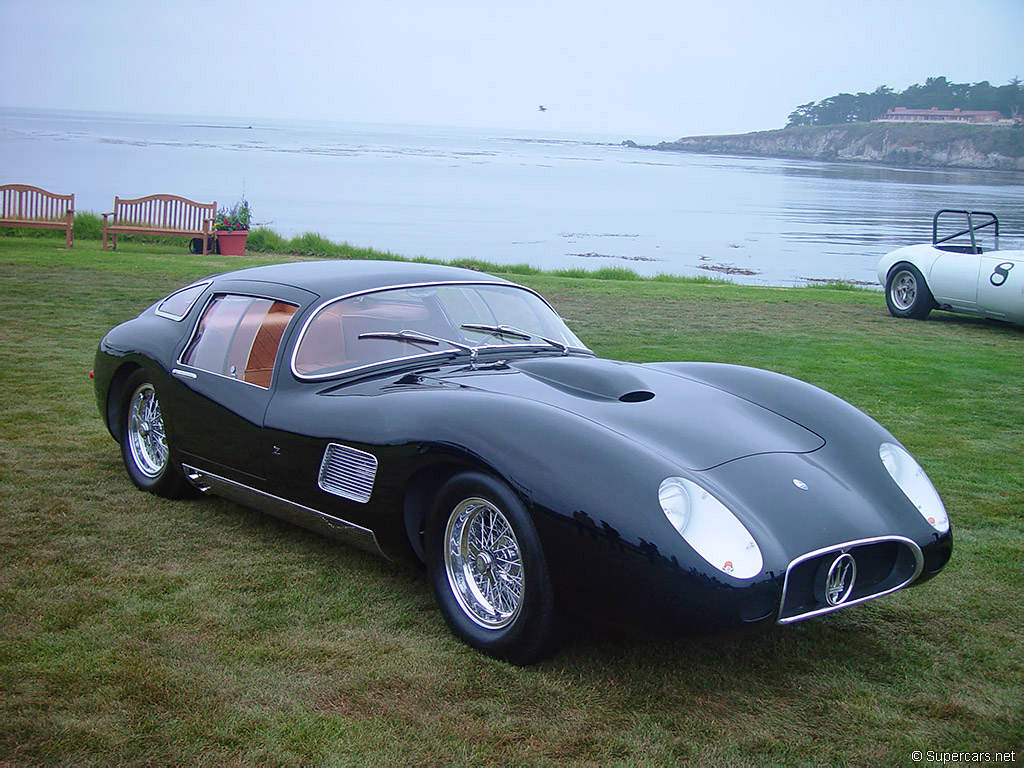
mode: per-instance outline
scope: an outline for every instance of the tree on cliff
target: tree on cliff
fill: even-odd
[[[867,122],[875,119],[896,106],[918,109],[935,107],[940,109],[991,110],[1000,112],[1006,117],[1024,114],[1024,81],[1016,77],[1003,86],[994,87],[987,81],[971,84],[949,82],[946,77],[928,77],[924,84],[913,84],[900,93],[883,84],[870,93],[841,93],[818,102],[811,102],[798,106],[788,117],[787,127],[809,125],[831,125],[855,122]]]

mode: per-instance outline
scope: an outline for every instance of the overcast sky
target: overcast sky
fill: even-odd
[[[997,86],[1024,74],[1024,0],[811,0],[760,2],[749,0],[589,0],[422,0],[297,0],[275,3],[252,0],[95,0],[0,0],[0,106],[218,116],[255,120],[263,117],[588,132],[671,139],[693,134],[742,132],[783,127],[792,108],[842,92],[870,91],[882,83],[899,90],[941,74],[958,83],[988,80]]]

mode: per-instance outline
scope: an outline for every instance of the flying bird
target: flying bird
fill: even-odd
[[[546,112],[548,108],[543,105],[539,105],[538,110],[541,112]]]

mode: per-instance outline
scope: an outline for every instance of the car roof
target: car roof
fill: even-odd
[[[218,275],[215,280],[246,280],[288,285],[306,290],[324,297],[340,296],[380,288],[428,283],[461,282],[488,283],[514,285],[510,281],[473,270],[443,265],[399,261],[351,260],[321,260],[315,261],[274,264],[248,268]]]

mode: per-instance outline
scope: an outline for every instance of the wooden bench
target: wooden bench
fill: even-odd
[[[66,248],[72,248],[73,242],[74,207],[74,195],[58,195],[34,186],[19,184],[0,185],[0,196],[2,203],[0,210],[0,226],[65,230],[66,235]]]
[[[132,199],[114,198],[114,211],[103,214],[103,230],[102,249],[106,252],[108,245],[108,234],[112,236],[112,247],[116,249],[117,234],[178,237],[201,237],[203,256],[208,252],[208,243],[216,210],[216,202],[208,204],[199,203],[174,195],[159,194]]]

